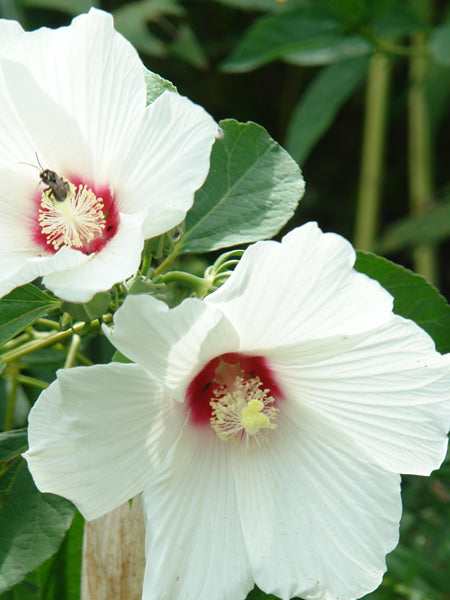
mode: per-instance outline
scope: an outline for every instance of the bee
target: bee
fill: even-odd
[[[50,189],[50,194],[53,199],[58,202],[63,202],[66,198],[70,190],[70,187],[68,182],[65,178],[61,177],[54,171],[47,169],[40,171],[39,175],[41,180],[48,187],[43,191],[47,193]]]
[[[64,178],[58,175],[56,172],[49,169],[43,169],[36,152],[36,157],[39,167],[30,163],[19,163],[28,165],[40,170],[39,175],[41,182],[47,186],[43,192],[49,192],[50,197],[57,202],[63,202],[67,197],[70,191],[70,186],[68,181]]]

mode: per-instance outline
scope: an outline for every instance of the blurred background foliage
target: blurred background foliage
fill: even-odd
[[[204,106],[218,120],[229,117],[261,124],[301,165],[308,186],[299,211],[285,229],[315,219],[324,230],[336,231],[351,240],[358,249],[374,251],[423,274],[450,297],[450,184],[449,180],[450,6],[445,1],[417,0],[145,0],[130,2],[115,0],[0,0],[0,17],[19,20],[26,29],[67,25],[72,17],[94,6],[113,12],[116,28],[136,46],[146,66],[176,84],[178,91]],[[449,532],[450,460],[430,478],[405,477],[403,481],[404,512],[399,546],[388,558],[388,572],[380,589],[366,597],[372,600],[450,600],[450,537]],[[83,521],[78,514],[57,553],[10,590],[0,595],[0,600],[79,600],[80,555]],[[28,373],[50,383],[65,357],[63,346],[60,351],[34,352],[29,358]],[[24,427],[31,398],[18,389],[14,415],[5,415],[5,407],[0,403],[0,426]],[[81,349],[96,362],[107,362],[113,354],[106,341],[96,338],[94,347]],[[206,264],[192,256],[192,270],[201,272]],[[253,600],[268,598],[256,589],[248,596]],[[11,392],[1,380],[3,397]],[[90,344],[88,335],[82,345]]]

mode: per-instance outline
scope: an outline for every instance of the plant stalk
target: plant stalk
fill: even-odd
[[[432,165],[432,155],[430,135],[430,127],[425,85],[428,62],[427,56],[417,56],[410,59],[409,119],[409,183],[410,211],[412,216],[420,216],[427,212],[433,205]],[[438,279],[437,256],[436,246],[431,245],[418,245],[413,252],[414,269],[424,276],[432,283],[436,284]],[[419,33],[412,36],[412,45],[417,48],[425,47],[426,39],[424,34]]]
[[[372,250],[377,233],[381,199],[380,194],[381,190],[383,159],[386,131],[388,90],[390,69],[390,58],[384,54],[377,53],[370,60],[366,93],[365,118],[363,135],[362,156],[355,225],[354,243],[356,247],[362,250]]]

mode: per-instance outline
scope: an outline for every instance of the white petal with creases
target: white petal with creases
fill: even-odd
[[[144,581],[143,600],[181,600],[187,598],[215,600],[244,600],[254,585],[243,539],[232,471],[227,448],[219,441],[209,427],[196,429],[187,424],[178,442],[170,474],[165,483],[151,482],[144,491],[143,502],[146,519],[146,568]]]
[[[360,447],[360,451],[382,467],[393,472],[425,475],[438,468],[445,456],[447,445],[447,433],[450,426],[450,355],[442,356],[435,351],[432,339],[413,322],[393,315],[390,322],[352,349],[330,358],[304,365],[286,361],[281,355],[278,363],[275,352],[271,357],[285,392],[293,399],[307,407],[325,427],[332,427]]]
[[[281,243],[269,241],[259,242],[248,248],[233,274],[221,288],[206,298],[207,303],[219,306],[242,335],[242,350],[263,350],[281,347],[303,341],[314,340],[341,335],[355,335],[375,328],[390,318],[392,307],[392,297],[378,283],[352,269],[356,255],[349,242],[336,234],[322,233],[315,223],[309,223],[286,234]]]
[[[202,185],[209,170],[211,148],[218,130],[218,125],[204,109],[184,97],[172,92],[163,92],[147,109],[131,151],[113,184],[117,191],[122,209],[132,214],[138,212],[145,216],[144,231],[147,238],[159,235],[181,222],[192,205],[195,191]]]
[[[165,397],[159,384],[137,365],[114,363],[89,367],[79,367],[58,372],[58,380],[42,393],[29,415],[29,450],[24,454],[37,487],[43,492],[55,493],[72,500],[88,520],[94,519],[108,512],[139,493],[153,476],[162,476],[167,467],[173,445],[178,437],[184,419],[183,415],[172,410],[173,402]]]
[[[378,467],[332,445],[328,445],[282,413],[282,404],[277,429],[271,434],[267,444],[246,454],[234,451],[233,462],[239,506],[246,545],[256,584],[267,593],[272,593],[284,600],[299,596],[308,600],[352,600],[358,598],[379,586],[385,567],[385,554],[394,548],[398,540],[398,526],[401,514],[400,477],[384,471]]]

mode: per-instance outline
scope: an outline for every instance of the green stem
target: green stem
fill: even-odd
[[[151,264],[152,258],[152,254],[149,250],[149,246],[150,240],[146,240],[145,245],[144,243],[143,258],[141,268],[140,270],[143,275],[147,275],[148,272]]]
[[[19,372],[18,364],[14,363],[10,365],[8,370],[9,374],[9,379],[11,383],[11,386],[8,393],[8,397],[5,417],[3,430],[6,432],[12,429],[13,425],[14,413],[16,396],[17,392]]]
[[[29,376],[24,375],[19,375],[17,379],[19,383],[40,389],[45,389],[50,385],[46,382]]]
[[[38,324],[54,330],[59,330],[59,323],[56,321],[50,319],[42,318],[41,318],[36,321],[36,324]]]
[[[24,333],[20,335],[19,335],[15,338],[7,342],[2,345],[2,351],[8,351],[13,349],[30,340],[30,336],[31,337],[29,333]]]
[[[35,351],[58,343],[81,331],[86,328],[86,323],[82,322],[75,324],[71,329],[47,335],[36,340],[33,340],[24,344],[19,348],[3,354],[0,358],[0,364],[4,363],[8,363],[18,359]],[[98,320],[90,322],[89,331],[100,327],[100,321]],[[102,317],[102,322],[107,323],[112,321],[112,315],[107,314]]]
[[[78,350],[81,342],[81,338],[78,334],[74,334],[70,343],[69,350],[65,361],[64,368],[68,368],[72,367],[75,363]]]
[[[172,271],[163,275],[158,279],[158,283],[167,283],[174,282],[183,283],[193,289],[197,297],[203,298],[211,289],[210,284],[204,279],[187,272],[179,271]]]
[[[432,206],[433,198],[430,129],[428,109],[426,100],[425,81],[428,64],[427,57],[419,56],[410,59],[409,119],[409,157],[410,211],[412,216],[420,216],[427,212]],[[436,248],[432,245],[418,245],[413,252],[414,267],[417,272],[423,275],[432,283],[436,283],[438,279]],[[424,34],[417,34],[412,37],[413,46],[420,47],[425,46],[426,40]]]
[[[166,267],[172,263],[178,255],[178,253],[176,249],[172,253],[168,255],[164,261],[156,268],[153,274],[153,277],[155,277],[164,271]]]
[[[245,250],[239,249],[229,251],[220,255],[213,265],[213,269],[216,273],[221,269],[223,265],[228,264],[229,261],[233,260],[237,263],[242,256]]]
[[[363,250],[369,250],[373,247],[375,237],[377,233],[380,203],[380,194],[382,175],[383,159],[386,131],[388,90],[390,67],[390,59],[384,54],[375,54],[370,61],[367,85],[361,168],[358,195],[356,217],[354,241],[356,247]]]

